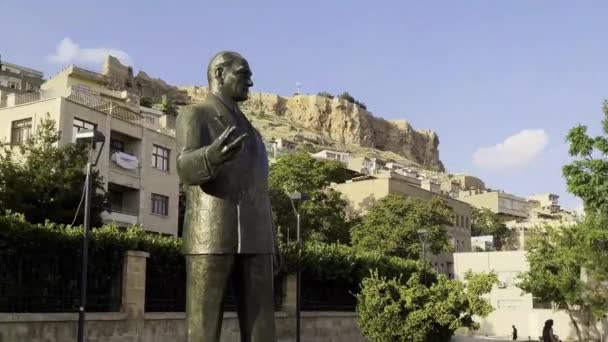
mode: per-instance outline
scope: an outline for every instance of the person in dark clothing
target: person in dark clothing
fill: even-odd
[[[512,332],[512,340],[517,340],[518,334],[517,328],[516,328],[514,324],[512,327],[513,331]]]
[[[558,337],[557,335],[554,335],[552,327],[553,327],[553,323],[554,323],[552,319],[548,319],[545,323],[543,330],[542,337],[542,341],[545,342],[561,342]]]

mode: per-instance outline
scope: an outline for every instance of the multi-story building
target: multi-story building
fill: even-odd
[[[12,93],[16,93],[21,94],[27,92],[36,92],[44,81],[43,72],[6,62],[0,61],[0,92],[4,95]]]
[[[379,174],[374,177],[361,177],[344,183],[331,185],[336,190],[343,194],[349,203],[349,210],[360,213],[364,213],[376,204],[378,200],[390,194],[396,194],[425,200],[429,200],[435,197],[443,198],[448,206],[452,209],[455,219],[453,225],[446,227],[449,238],[455,252],[466,252],[471,251],[471,208],[469,204],[444,195],[439,192],[433,192],[425,189],[420,186],[409,181],[408,177],[389,172]],[[431,261],[439,272],[447,274],[453,274],[453,260],[452,253],[444,253],[432,257]]]
[[[42,85],[36,96],[12,94],[0,110],[0,135],[14,144],[20,144],[34,131],[42,118],[48,116],[55,121],[62,134],[59,144],[69,144],[75,142],[75,134],[82,129],[95,129],[105,134],[106,140],[97,168],[105,183],[104,187],[110,197],[111,211],[102,214],[105,222],[126,226],[140,223],[148,231],[176,235],[178,222],[179,179],[176,170],[176,141],[172,120],[161,112],[148,108],[141,108],[137,97],[125,91],[112,90],[105,87],[106,81],[104,75],[73,66],[65,69]]]
[[[386,162],[378,158],[374,157],[369,158],[367,157],[353,157],[351,156],[348,161],[347,168],[358,173],[369,175],[373,175],[380,172],[384,170],[389,170],[386,167]]]
[[[538,203],[535,206],[549,211],[553,213],[560,211],[561,208],[559,204],[559,196],[555,194],[549,193],[542,194],[535,194],[528,197],[528,200],[532,202],[533,201]]]
[[[503,217],[509,219],[522,220],[528,217],[529,209],[528,201],[524,198],[503,192],[497,191],[487,191],[469,190],[467,191],[460,191],[458,199],[461,201],[468,203],[477,208],[486,208]]]
[[[350,157],[350,153],[346,152],[342,152],[327,150],[323,150],[321,151],[310,155],[314,158],[337,161],[347,165]]]

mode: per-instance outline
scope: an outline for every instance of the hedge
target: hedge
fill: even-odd
[[[350,293],[358,292],[361,281],[370,275],[370,270],[377,269],[380,275],[388,277],[398,277],[402,275],[406,279],[415,271],[420,269],[421,265],[417,262],[396,257],[387,257],[380,254],[356,252],[350,246],[335,244],[330,245],[316,242],[311,242],[303,245],[301,264],[304,282],[316,291],[316,287],[339,287]],[[144,231],[141,227],[121,228],[111,225],[95,229],[90,232],[90,270],[111,270],[114,264],[120,263],[125,251],[130,250],[148,251],[151,255],[149,263],[154,265],[156,274],[162,273],[164,279],[175,279],[183,274],[183,257],[180,253],[182,243],[180,238],[164,236]],[[31,224],[24,220],[23,215],[8,213],[0,216],[0,250],[3,254],[24,255],[29,254],[52,255],[64,255],[71,259],[73,270],[80,271],[80,255],[83,231],[81,227],[73,227],[46,222],[45,224]],[[297,244],[293,243],[280,244],[283,263],[278,275],[283,276],[296,273],[298,262]],[[428,281],[434,281],[434,275],[429,272]],[[316,294],[309,291],[309,295],[316,298]]]

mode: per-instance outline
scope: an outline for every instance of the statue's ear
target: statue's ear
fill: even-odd
[[[222,85],[224,82],[224,68],[222,67],[217,67],[214,72],[215,79],[217,80],[220,85]]]

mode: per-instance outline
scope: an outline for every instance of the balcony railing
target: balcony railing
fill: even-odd
[[[104,221],[115,222],[121,224],[132,225],[136,225],[138,222],[138,214],[134,212],[122,209],[118,210],[112,209],[110,213],[106,212],[102,213],[102,218]]]
[[[67,98],[72,101],[95,110],[96,110],[120,119],[131,122],[138,125],[143,125],[142,115],[131,110],[122,105],[110,100],[107,100],[88,92],[85,92],[75,87],[72,87],[70,94]]]
[[[152,130],[174,136],[174,132],[172,118],[166,118],[167,122],[162,124],[157,118],[143,116],[139,112],[129,108],[126,104],[113,101],[102,97],[97,93],[92,92],[76,86],[72,86],[69,91],[69,95],[66,98],[73,102],[122,120],[127,121],[136,125],[145,127]],[[37,90],[39,91],[22,94],[12,94],[0,97],[0,108],[10,107],[58,97],[63,95],[51,91]],[[134,100],[132,101],[137,101],[135,96],[131,96]]]

